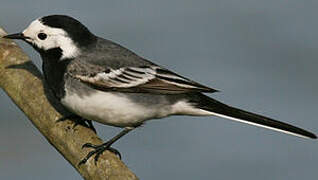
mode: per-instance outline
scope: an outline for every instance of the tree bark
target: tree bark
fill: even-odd
[[[93,157],[89,159],[85,165],[78,166],[79,161],[84,158],[91,149],[81,149],[82,145],[89,142],[93,144],[102,144],[101,140],[92,130],[80,125],[73,127],[74,121],[68,120],[56,122],[68,112],[54,99],[52,95],[46,87],[40,72],[30,60],[28,56],[13,41],[1,38],[5,33],[0,27],[0,86],[8,95],[13,101],[24,113],[49,142],[81,175],[85,180],[134,180],[138,179],[117,156],[107,150],[101,155],[96,166]]]

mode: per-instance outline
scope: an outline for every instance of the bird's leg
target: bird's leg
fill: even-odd
[[[64,121],[68,119],[72,120],[74,123],[73,127],[74,129],[77,125],[81,125],[85,127],[89,128],[95,132],[96,133],[97,133],[95,127],[93,125],[92,121],[90,120],[85,119],[79,116],[74,114],[70,114],[70,115],[65,116],[57,120],[56,122],[59,122]]]
[[[87,143],[82,146],[82,148],[91,148],[95,149],[93,150],[87,154],[87,155],[84,159],[79,162],[79,166],[86,163],[89,158],[95,154],[96,154],[94,158],[95,164],[96,164],[100,155],[106,150],[108,150],[117,155],[121,160],[121,155],[119,151],[114,148],[111,147],[112,144],[122,137],[135,128],[136,127],[125,127],[121,132],[105,143],[104,143],[100,145],[94,145],[90,143]]]
[[[97,133],[97,132],[93,124],[92,120],[88,120],[84,119],[88,124],[88,128],[89,128],[95,132],[96,135]]]

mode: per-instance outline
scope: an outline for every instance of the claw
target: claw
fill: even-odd
[[[89,158],[96,153],[94,152],[96,151],[92,151],[90,152],[89,152],[87,156],[79,162],[78,166],[79,166],[86,163]]]
[[[84,159],[79,162],[78,165],[79,166],[80,166],[86,163],[87,159],[84,158]]]
[[[95,148],[96,149],[98,145],[94,145],[90,143],[87,143],[83,145],[82,148],[82,149],[87,148]]]
[[[102,153],[106,150],[108,150],[116,155],[121,159],[121,155],[119,151],[114,148],[110,147],[111,146],[107,143],[100,145],[94,145],[90,143],[87,143],[82,146],[82,150],[84,148],[94,148],[94,150],[90,151],[85,158],[80,161],[78,165],[81,166],[79,165],[85,164],[88,160],[90,158],[95,154],[94,161],[95,165],[96,165],[99,158]]]
[[[79,162],[79,166],[86,163],[89,158],[95,154],[96,154],[94,158],[95,164],[96,166],[99,156],[106,150],[108,150],[116,155],[121,159],[121,155],[119,151],[114,148],[111,147],[111,145],[123,136],[135,128],[136,127],[126,127],[125,129],[111,139],[105,143],[100,145],[94,145],[90,143],[87,143],[82,146],[82,150],[84,148],[94,148],[94,150],[90,151],[84,159]]]
[[[117,149],[110,147],[109,146],[108,150],[118,156],[120,160],[122,158],[121,155],[121,154]]]
[[[98,149],[94,158],[94,162],[96,166],[97,164],[97,160],[98,162],[99,156],[105,151],[101,149],[99,151]]]

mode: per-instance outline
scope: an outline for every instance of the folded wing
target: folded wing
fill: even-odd
[[[143,66],[139,67],[124,67],[117,69],[108,68],[102,71],[98,72],[94,74],[87,75],[75,74],[71,74],[73,77],[98,89],[106,90],[113,90],[125,92],[140,92],[147,93],[170,94],[174,94],[192,92],[203,92],[210,93],[217,92],[217,90],[210,88],[190,80],[168,70],[157,66]]]

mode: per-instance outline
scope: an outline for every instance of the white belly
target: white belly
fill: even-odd
[[[166,110],[157,108],[153,108],[142,105],[135,103],[125,96],[119,93],[117,94],[111,93],[109,92],[95,91],[96,92],[89,95],[81,96],[74,93],[70,93],[66,92],[66,96],[61,100],[62,104],[68,108],[72,112],[86,119],[96,121],[104,124],[121,127],[134,126],[138,125],[148,119],[165,117],[171,113],[168,107]]]

